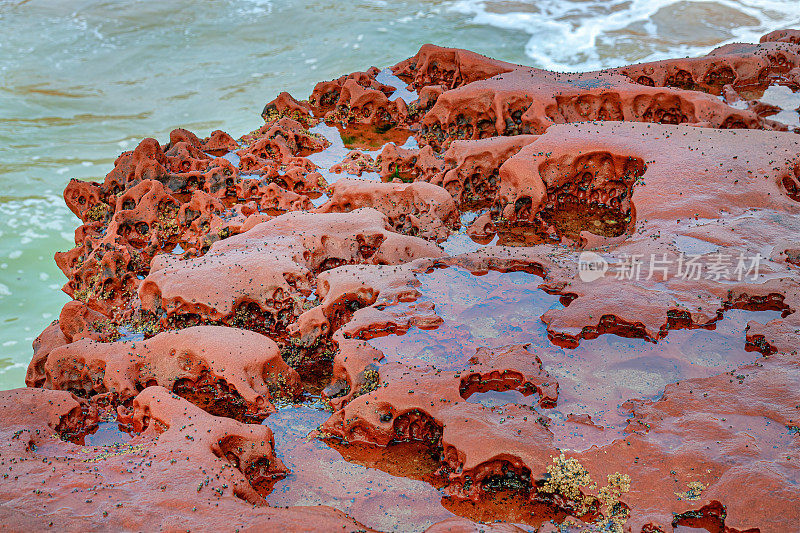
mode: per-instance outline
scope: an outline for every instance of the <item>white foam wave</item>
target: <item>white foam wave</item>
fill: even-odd
[[[471,23],[524,32],[531,35],[524,49],[534,66],[559,71],[584,71],[616,66],[637,61],[649,61],[673,57],[702,55],[719,46],[733,42],[757,42],[760,36],[771,31],[800,24],[800,2],[796,0],[719,0],[707,1],[661,0],[500,0],[489,2],[478,0],[458,0],[451,3],[450,9],[471,17]]]
[[[237,11],[243,15],[268,15],[272,14],[273,8],[273,3],[269,0],[241,0],[232,2],[232,5],[238,8]]]

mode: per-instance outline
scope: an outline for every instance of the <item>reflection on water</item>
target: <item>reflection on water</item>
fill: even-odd
[[[778,312],[727,311],[713,329],[674,330],[658,343],[607,335],[581,342],[577,349],[562,349],[551,345],[540,317],[546,310],[563,308],[558,297],[538,289],[541,277],[523,272],[472,274],[460,268],[440,268],[419,275],[421,297],[416,301],[432,301],[444,322],[436,329],[409,329],[407,333],[373,338],[368,341],[385,353],[384,362],[402,362],[409,366],[430,364],[447,371],[464,368],[479,346],[498,347],[513,343],[531,343],[531,351],[540,357],[547,371],[559,380],[559,403],[554,409],[539,408],[536,394],[525,395],[515,390],[474,393],[465,401],[482,405],[502,417],[510,405],[525,405],[548,417],[558,448],[583,450],[621,437],[628,415],[622,404],[630,398],[657,398],[670,382],[722,373],[759,356],[745,349],[744,329],[749,320],[764,322],[780,317]],[[549,519],[560,520],[544,506],[528,503],[525,492],[489,491],[481,504],[455,501],[443,495],[444,480],[437,476],[438,457],[421,443],[408,443],[379,447],[318,440],[315,430],[331,415],[322,402],[282,406],[264,421],[275,434],[277,453],[293,473],[275,483],[265,496],[270,505],[330,505],[379,530],[417,531],[454,514],[483,522],[499,518],[535,526]]]
[[[619,237],[625,233],[631,223],[631,217],[615,209],[581,204],[563,203],[556,209],[548,209],[541,212],[542,221],[549,226],[524,224],[511,225],[507,224],[498,224],[496,228],[497,234],[484,238],[473,237],[467,234],[467,230],[480,213],[472,211],[461,212],[461,227],[449,235],[448,239],[440,244],[445,252],[452,256],[476,251],[489,245],[524,247],[545,244],[558,244],[563,242],[566,247],[582,242],[581,233],[585,231],[598,236],[609,237]]]
[[[418,98],[418,92],[415,90],[409,90],[405,82],[393,74],[392,69],[386,68],[379,72],[375,79],[380,83],[394,88],[396,90],[387,98],[391,101],[401,97],[407,105]]]
[[[486,239],[475,239],[467,234],[467,230],[477,217],[479,213],[467,211],[460,214],[460,228],[456,231],[452,231],[446,240],[439,244],[448,255],[453,256],[461,254],[471,253],[479,250],[485,246],[498,244],[498,237],[496,236]]]
[[[330,185],[347,174],[330,172],[331,167],[342,162],[351,150],[358,150],[375,159],[384,147],[391,142],[405,149],[417,147],[416,141],[411,135],[410,131],[397,128],[385,129],[370,125],[349,125],[345,128],[340,125],[331,125],[321,122],[308,131],[325,137],[331,144],[325,149],[311,155],[307,158],[319,167],[317,170]],[[381,181],[380,173],[374,172],[363,172],[358,179],[366,180]],[[324,201],[318,198],[311,202],[316,206],[322,205]]]
[[[378,151],[388,143],[393,143],[399,146],[405,145],[409,141],[412,131],[397,127],[351,124],[346,127],[339,127],[340,138],[344,146],[350,150],[373,151]]]
[[[497,391],[491,391],[483,392],[476,392],[470,395],[466,401],[472,403],[478,403],[487,408],[492,409],[504,406],[510,404],[523,405],[531,407],[535,407],[538,403],[538,396],[534,394],[525,395],[521,392],[517,390]]]
[[[418,531],[453,515],[441,506],[441,495],[438,490],[420,479],[430,472],[430,463],[420,463],[425,457],[417,454],[417,450],[406,450],[408,454],[399,453],[401,449],[375,450],[375,453],[382,453],[385,461],[374,458],[369,468],[355,461],[353,455],[347,461],[340,452],[321,441],[308,435],[327,419],[331,413],[301,405],[282,409],[264,420],[274,433],[277,454],[292,473],[276,482],[266,499],[271,506],[306,505],[329,505],[341,510],[368,526],[382,530],[401,530],[406,523],[408,531]],[[390,472],[389,460],[395,465],[408,457],[413,463],[394,467],[396,476]],[[378,463],[387,464],[382,468],[376,467]]]
[[[461,268],[447,268],[416,275],[421,284],[417,289],[422,295],[415,303],[434,302],[437,315],[443,319],[443,324],[432,330],[409,329],[404,335],[391,335],[370,339],[370,343],[384,353],[384,361],[429,364],[443,370],[461,370],[479,346],[498,347],[516,343],[525,343],[537,339],[544,345],[548,345],[546,327],[539,317],[548,309],[561,307],[558,296],[550,295],[538,288],[542,278],[523,272],[500,273],[494,270],[478,277]]]
[[[680,253],[691,255],[701,255],[714,253],[719,251],[719,247],[712,243],[693,237],[681,235],[676,235],[673,240],[674,243]]]
[[[780,109],[777,112],[768,116],[770,119],[778,121],[785,124],[791,128],[796,128],[800,127],[800,93],[794,92],[788,87],[779,85],[772,85],[765,90],[763,95],[760,99],[761,102]]]
[[[531,351],[540,357],[546,370],[559,380],[559,396],[557,408],[542,411],[553,419],[552,429],[559,447],[580,449],[615,438],[624,427],[628,416],[622,404],[632,398],[657,399],[667,384],[683,380],[720,374],[756,359],[761,355],[746,348],[745,332],[748,321],[764,322],[781,317],[778,311],[728,310],[712,329],[687,329],[673,330],[657,343],[605,334],[590,340],[584,340],[574,349],[559,348],[549,341],[546,327],[540,317],[546,310],[563,308],[559,298],[538,288],[542,278],[523,272],[490,272],[477,276],[459,268],[442,268],[418,275],[420,296],[416,303],[432,302],[443,323],[435,329],[410,328],[405,334],[371,338],[369,342],[384,353],[384,362],[402,362],[411,366],[432,365],[443,370],[457,370],[465,368],[479,346],[495,348],[511,344],[531,343]],[[469,399],[493,408],[504,402],[528,404],[529,399],[513,393],[493,393],[487,397],[474,395]],[[588,415],[593,423],[611,430],[604,432],[582,422],[573,423],[572,418]]]
[[[117,332],[119,336],[118,341],[145,341],[145,333],[127,326],[117,326]]]
[[[82,446],[109,447],[116,447],[118,448],[127,444],[133,439],[133,435],[129,431],[128,427],[120,425],[114,417],[100,420],[96,425],[92,426],[86,430],[82,430],[74,433],[66,432],[60,435],[63,439]]]
[[[117,446],[125,444],[131,441],[132,435],[124,430],[116,421],[101,421],[98,425],[96,431],[85,435],[83,438],[85,446]]]
[[[328,505],[340,510],[367,526],[383,531],[421,531],[433,524],[456,515],[483,522],[504,521],[517,524],[525,529],[551,519],[563,519],[546,506],[530,504],[525,493],[500,490],[487,492],[480,504],[452,499],[441,490],[446,483],[436,475],[439,459],[424,444],[414,442],[391,444],[386,447],[340,443],[335,441],[322,442],[313,433],[328,417],[330,413],[310,405],[290,405],[282,408],[263,422],[273,430],[277,454],[292,473],[277,481],[264,496],[271,506]]]
[[[346,174],[330,172],[329,168],[343,161],[352,148],[346,146],[339,128],[321,122],[317,126],[313,127],[309,131],[323,136],[330,142],[330,146],[320,152],[308,156],[308,159],[319,167],[317,170],[329,184],[336,182],[341,177],[346,176]],[[379,181],[381,176],[376,172],[363,172],[359,179]],[[315,206],[321,205],[325,202],[319,199],[313,202]]]

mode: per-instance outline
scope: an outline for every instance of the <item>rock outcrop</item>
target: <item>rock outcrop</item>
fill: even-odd
[[[580,74],[555,73],[486,58],[472,52],[428,45],[387,72],[374,67],[317,84],[307,101],[282,93],[263,108],[264,126],[237,139],[219,130],[204,139],[184,129],[174,130],[165,144],[150,138],[119,157],[103,181],[68,183],[64,202],[79,219],[74,249],[56,254],[71,301],[36,340],[24,388],[2,392],[0,514],[9,529],[56,527],[86,530],[200,529],[357,530],[387,525],[387,510],[406,501],[411,511],[394,529],[462,531],[489,526],[508,531],[518,522],[541,529],[665,532],[684,526],[716,531],[789,532],[799,522],[800,324],[800,132],[774,119],[782,109],[759,100],[774,84],[800,91],[800,42],[796,29],[767,34],[759,44],[730,44],[700,58],[667,60]],[[386,474],[380,497],[351,481]],[[91,444],[107,431],[119,433],[111,444]],[[415,100],[394,97],[404,83]]]

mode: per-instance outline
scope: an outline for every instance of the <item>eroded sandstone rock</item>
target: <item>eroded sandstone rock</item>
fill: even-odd
[[[68,183],[63,196],[79,220],[74,249],[55,255],[72,300],[35,342],[24,389],[0,394],[6,414],[0,426],[4,483],[1,513],[12,530],[49,524],[75,529],[362,529],[360,524],[327,506],[267,508],[272,485],[292,495],[295,480],[283,465],[268,427],[241,423],[292,412],[292,432],[314,411],[317,443],[337,450],[346,463],[427,482],[441,492],[441,516],[461,515],[433,525],[431,531],[486,529],[474,521],[517,520],[542,531],[600,529],[650,533],[686,526],[718,531],[788,531],[798,523],[798,390],[800,178],[800,140],[788,126],[770,119],[782,110],[763,96],[772,84],[800,90],[800,50],[795,29],[766,34],[759,44],[726,45],[701,58],[667,60],[580,74],[555,73],[486,58],[472,52],[429,45],[393,68],[416,100],[396,99],[397,79],[374,67],[317,84],[307,101],[282,93],[263,108],[264,125],[238,139],[218,130],[205,139],[180,128],[163,144],[150,138],[120,156],[102,181]],[[680,346],[646,356],[639,343],[660,347],[684,330],[713,333],[737,312],[755,313],[738,332],[735,362],[712,343],[701,362]],[[134,435],[130,442],[101,447],[74,444],[104,424],[119,422]],[[347,511],[368,526],[382,523],[358,486],[351,486]],[[464,278],[500,280],[483,297]],[[599,277],[580,275],[587,256],[606,268]],[[392,357],[375,347],[381,338],[399,339]],[[685,275],[689,259],[711,271],[712,275]],[[339,178],[308,158],[328,166],[363,178]],[[328,137],[320,122],[337,126],[341,145]],[[310,451],[300,464],[323,476]],[[430,280],[445,271],[464,285]],[[342,160],[334,146],[358,147]],[[478,312],[458,314],[484,297]]]
[[[274,453],[272,433],[265,426],[243,424],[227,418],[213,417],[160,387],[149,387],[136,396],[130,410],[123,411],[118,418],[136,435],[129,442],[102,446],[82,446],[63,440],[60,436],[75,430],[84,431],[86,403],[67,392],[36,389],[18,389],[2,392],[5,415],[2,422],[2,458],[9,468],[0,486],[3,496],[2,514],[5,526],[14,529],[56,527],[89,531],[147,529],[228,527],[257,528],[267,523],[282,529],[355,530],[364,528],[331,508],[294,508],[290,511],[268,507],[259,493],[260,488],[288,472]]]

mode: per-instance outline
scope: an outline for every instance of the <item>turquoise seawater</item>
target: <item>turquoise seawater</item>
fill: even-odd
[[[59,289],[66,280],[53,261],[54,252],[71,248],[77,220],[65,207],[60,193],[70,178],[102,180],[121,151],[133,148],[141,138],[151,136],[164,142],[175,127],[189,128],[202,137],[217,128],[237,136],[259,126],[261,107],[283,89],[305,99],[316,82],[372,66],[385,67],[414,54],[424,42],[463,47],[503,60],[562,70],[585,70],[640,60],[703,53],[724,42],[752,40],[773,29],[800,25],[800,3],[796,0],[721,0],[697,2],[667,0],[365,1],[340,2],[231,0],[152,2],[31,0],[14,2],[0,0],[0,309],[0,389],[22,386],[33,338],[55,318],[67,298]]]

